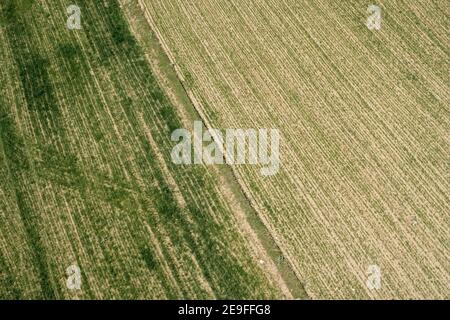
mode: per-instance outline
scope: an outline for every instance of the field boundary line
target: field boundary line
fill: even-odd
[[[139,5],[144,15],[146,21],[158,40],[159,44],[169,60],[174,70],[179,81],[196,112],[199,115],[207,130],[210,130],[213,141],[218,141],[215,131],[211,131],[212,126],[199,106],[200,103],[193,93],[185,84],[186,82],[182,70],[178,64],[172,52],[166,43],[154,20],[149,13],[146,5],[143,0],[138,0]],[[236,181],[239,188],[251,208],[255,212],[258,219],[264,227],[265,233],[269,235],[271,241],[277,249],[281,252],[282,256],[287,262],[287,266],[294,276],[299,285],[302,287],[306,299],[311,299],[311,298],[299,276],[293,267],[293,265],[283,249],[276,241],[274,236],[271,232],[267,222],[263,217],[256,203],[248,189],[239,177],[239,174],[233,166],[227,166],[230,167],[233,178]],[[261,246],[264,250],[267,256],[276,267],[277,274],[272,274],[271,276],[276,283],[280,286],[279,288],[284,294],[283,285],[289,290],[289,294],[288,298],[292,298],[291,289],[287,284],[278,265],[276,265],[264,245],[261,242]],[[256,235],[260,243],[261,241],[259,234],[249,222],[249,224],[252,230]],[[221,150],[226,160],[226,153]],[[222,145],[218,144],[220,149],[224,149]]]

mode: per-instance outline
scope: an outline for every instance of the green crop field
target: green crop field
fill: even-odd
[[[445,0],[347,0],[0,0],[0,299],[450,299],[450,32],[450,2]],[[276,130],[280,137],[278,170],[269,176],[261,174],[262,163],[230,164],[228,153],[218,157],[229,165],[175,164],[173,134],[181,128],[192,129],[194,121],[202,121],[202,129]],[[377,27],[367,22],[375,7],[380,14]],[[217,134],[208,137],[218,143]]]
[[[118,1],[76,1],[82,12],[82,30],[69,30],[66,26],[68,1],[49,0],[45,1],[5,0],[0,2],[0,189],[0,299],[75,299],[102,298],[106,299],[245,298],[269,298],[285,296],[277,281],[258,262],[261,252],[242,229],[231,203],[222,196],[224,184],[214,167],[177,167],[170,162],[170,133],[182,123],[175,107],[157,82],[151,64],[131,33]],[[75,264],[81,271],[81,290],[70,290],[66,284],[67,268]]]

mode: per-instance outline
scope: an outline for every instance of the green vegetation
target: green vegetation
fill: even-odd
[[[141,49],[130,32],[117,1],[76,1],[82,12],[82,30],[68,30],[65,25],[67,1],[40,1],[28,2],[7,0],[0,3],[0,42],[0,58],[5,68],[0,69],[0,121],[1,163],[5,165],[1,171],[0,216],[9,218],[0,220],[0,297],[60,299],[83,298],[263,298],[279,296],[278,292],[250,254],[248,241],[240,232],[229,206],[218,190],[215,178],[210,170],[202,167],[193,169],[175,166],[170,162],[170,132],[181,126],[178,116],[154,77]],[[66,286],[66,268],[75,262],[82,271],[82,291],[71,291]]]

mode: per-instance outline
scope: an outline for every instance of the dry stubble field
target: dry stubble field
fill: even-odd
[[[282,165],[279,174],[263,178],[256,167],[242,166],[233,168],[253,206],[312,298],[450,298],[449,236],[450,232],[450,74],[450,1],[378,1],[382,11],[382,30],[372,32],[365,25],[369,0],[342,1],[334,0],[301,1],[285,0],[194,0],[139,0],[141,9],[173,63],[205,123],[215,128],[280,128],[282,135]],[[378,264],[382,273],[382,289],[371,291],[365,286],[367,267]]]

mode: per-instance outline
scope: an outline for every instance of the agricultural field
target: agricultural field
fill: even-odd
[[[281,167],[275,176],[261,176],[258,166],[243,165],[231,167],[243,191],[309,296],[314,299],[406,299],[450,298],[450,36],[450,1],[406,0],[375,1],[381,10],[381,29],[370,30],[366,25],[370,0],[341,1],[335,0],[300,1],[288,0],[196,0],[137,0],[140,9],[166,52],[197,111],[209,128],[278,128],[281,132]],[[374,290],[367,285],[369,266],[377,266],[381,272],[381,285]],[[124,6],[137,2],[122,0]],[[140,28],[132,31],[139,38]]]
[[[77,0],[81,13],[82,29],[67,29],[67,8],[73,3],[68,0],[1,0],[0,5],[0,250],[0,299],[167,299],[246,298],[258,299],[306,297],[298,280],[287,268],[277,267],[273,256],[281,254],[253,210],[228,167],[207,166],[176,166],[170,161],[171,131],[198,117],[167,58],[155,38],[139,5],[122,8],[126,1]],[[150,33],[138,40],[132,31],[142,22]],[[80,279],[70,278],[79,271]]]

